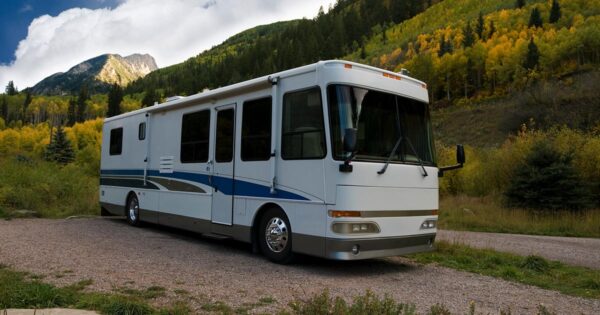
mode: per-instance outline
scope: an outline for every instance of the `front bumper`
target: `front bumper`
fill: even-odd
[[[381,257],[394,256],[420,252],[425,252],[433,250],[433,243],[436,236],[435,232],[430,234],[414,235],[408,236],[379,238],[359,239],[343,239],[327,238],[325,242],[325,254],[326,258],[340,260],[357,260]],[[354,246],[358,246],[358,253],[353,252]]]

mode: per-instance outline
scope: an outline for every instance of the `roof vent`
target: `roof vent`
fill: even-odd
[[[165,102],[169,102],[177,100],[184,98],[183,96],[169,96],[171,97],[167,97]]]
[[[403,75],[409,76],[410,75],[410,71],[407,69],[406,68],[402,68],[400,71],[400,74]]]

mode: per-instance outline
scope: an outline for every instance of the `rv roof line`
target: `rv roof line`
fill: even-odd
[[[210,100],[234,93],[238,90],[243,89],[250,89],[262,86],[268,86],[273,84],[273,78],[280,80],[288,77],[295,76],[310,72],[324,66],[336,64],[349,64],[356,68],[374,71],[382,71],[385,73],[399,75],[391,71],[349,61],[341,60],[327,60],[275,73],[223,87],[221,87],[196,94],[171,100],[170,98],[165,102],[154,106],[142,108],[134,111],[105,119],[105,121],[109,121],[122,118],[133,115],[146,112],[157,112],[175,108],[204,100]],[[418,84],[425,84],[416,79],[400,74],[401,77]]]
[[[174,95],[176,96],[171,96],[166,98],[165,102],[169,102],[180,99],[184,98],[184,96]]]

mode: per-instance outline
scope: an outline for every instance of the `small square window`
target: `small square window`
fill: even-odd
[[[117,129],[112,129],[110,133],[110,143],[109,154],[112,155],[120,155],[122,152],[123,130],[123,128],[115,128]]]

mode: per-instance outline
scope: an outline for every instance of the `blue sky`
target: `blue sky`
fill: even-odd
[[[7,64],[14,60],[14,53],[20,40],[26,37],[29,24],[37,17],[45,14],[56,15],[67,9],[75,7],[81,7],[93,9],[116,6],[118,0],[2,0],[0,4],[0,64]]]
[[[122,0],[0,0],[0,86],[5,86],[11,79],[19,89],[30,87],[46,77],[58,72],[64,72],[73,66],[90,58],[109,53],[125,56],[136,53],[151,54],[160,68],[184,61],[244,30],[259,25],[305,17],[313,18],[321,5],[326,9],[336,0]]]

